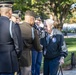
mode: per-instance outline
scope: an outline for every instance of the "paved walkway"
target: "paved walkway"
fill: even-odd
[[[76,75],[76,70],[67,70],[69,71],[64,71],[63,74],[66,75]]]
[[[76,33],[67,33],[67,36],[63,36],[66,38],[76,38]]]
[[[63,75],[76,75],[76,70],[69,70],[67,71],[63,71]],[[41,74],[39,75],[44,75],[42,74]],[[60,75],[61,75],[61,74],[60,73]]]

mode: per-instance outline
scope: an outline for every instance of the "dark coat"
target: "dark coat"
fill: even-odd
[[[50,43],[46,43],[48,42],[46,38],[47,38],[48,35],[47,35],[43,38],[41,39],[41,43],[43,46],[43,53],[47,52],[46,53],[45,55],[44,53],[44,58],[49,59],[53,59],[60,56],[61,58],[61,56],[66,57],[68,53],[65,41],[64,42],[64,37],[60,31],[56,29],[54,29],[53,28],[52,33],[49,39],[48,38],[49,42]],[[46,51],[45,52],[45,50],[46,50]]]
[[[39,36],[38,38],[37,32],[34,28],[34,40],[32,37],[32,26],[29,24],[25,22],[20,25],[20,26],[22,34],[24,44],[24,48],[22,52],[21,58],[20,59],[20,63],[21,67],[22,67],[30,66],[31,64],[31,57],[32,59],[31,54],[31,49],[33,45],[34,47],[37,51],[41,51],[42,49],[40,45]]]
[[[10,31],[10,21],[7,17],[1,16],[0,19],[0,73],[10,73],[15,72],[19,70],[18,60],[17,56],[22,49],[22,39],[21,41],[22,38],[21,37],[20,30],[18,25],[15,25],[12,21],[12,25],[11,32],[12,30],[11,34],[12,32],[12,37],[11,35],[9,29]]]

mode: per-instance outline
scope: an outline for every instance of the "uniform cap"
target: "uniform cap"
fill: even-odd
[[[27,15],[35,17],[36,15],[34,11],[27,10],[25,13],[25,15]]]
[[[10,7],[11,8],[14,2],[8,1],[0,1],[0,8],[3,7]]]
[[[15,13],[14,13],[11,15],[17,18],[19,18],[19,15]]]
[[[17,14],[20,18],[21,16],[21,11],[20,10],[17,10],[13,11],[13,14]]]
[[[41,21],[41,18],[40,17],[36,17],[36,21],[37,20]]]

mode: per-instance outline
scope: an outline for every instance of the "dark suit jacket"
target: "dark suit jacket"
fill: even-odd
[[[61,33],[61,31],[59,31],[58,29],[55,29],[56,28],[52,29],[52,34],[49,35],[47,32],[45,37],[41,39],[41,43],[43,45],[43,54],[44,54],[44,58],[46,58],[46,59],[53,59],[60,56],[60,57],[66,57],[68,55],[68,50],[67,50],[67,47],[66,45],[63,34]],[[48,39],[49,40],[49,43],[48,44],[47,37],[48,37],[48,35],[51,37]],[[45,54],[45,51],[46,51],[46,54]],[[48,34],[48,35],[47,34]],[[51,36],[50,35],[51,35]]]

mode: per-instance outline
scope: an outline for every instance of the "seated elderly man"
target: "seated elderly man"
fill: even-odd
[[[64,62],[64,57],[66,57],[68,53],[67,54],[67,50],[63,35],[62,34],[60,31],[54,28],[54,21],[50,19],[46,19],[48,20],[45,20],[46,28],[46,35],[43,39],[42,37],[41,43],[43,46],[44,61],[44,65],[43,68],[44,66],[43,71],[44,75],[57,75],[57,73],[59,65],[63,64]]]

